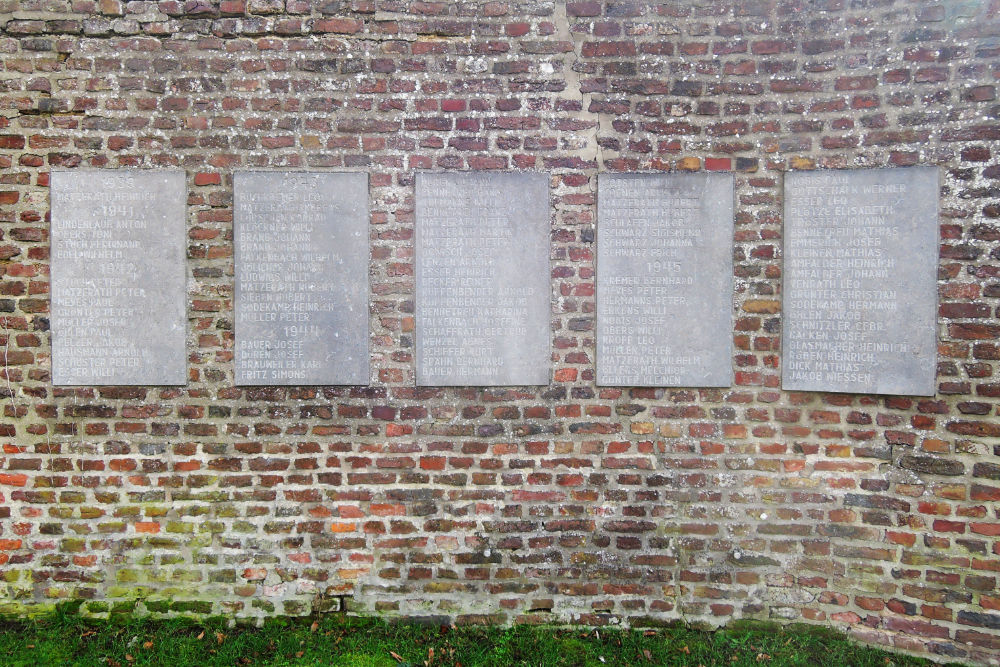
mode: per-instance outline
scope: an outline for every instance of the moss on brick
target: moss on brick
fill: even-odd
[[[191,601],[175,600],[170,603],[170,611],[181,613],[190,613],[204,615],[211,614],[213,609],[213,603],[206,601]]]

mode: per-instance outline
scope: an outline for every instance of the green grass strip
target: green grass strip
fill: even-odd
[[[510,665],[556,665],[598,667],[609,665],[748,666],[775,665],[816,666],[901,667],[933,664],[926,660],[857,645],[833,630],[811,626],[780,626],[753,623],[713,632],[700,631],[681,626],[644,630],[561,628],[532,626],[500,627],[443,627],[386,622],[382,620],[330,614],[314,618],[272,618],[259,627],[239,623],[232,628],[224,618],[151,620],[122,615],[108,620],[87,619],[64,609],[36,619],[0,621],[0,661],[3,665],[33,667],[64,665],[115,667],[149,666],[259,666],[412,667],[419,666],[506,667]]]

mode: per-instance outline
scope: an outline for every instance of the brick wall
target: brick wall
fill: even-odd
[[[0,483],[0,611],[19,612],[71,598],[85,598],[84,610],[207,611],[249,615],[335,609],[453,618],[456,622],[723,623],[740,617],[833,623],[866,641],[981,662],[1000,657],[1000,367],[1000,101],[1000,5],[997,1],[821,0],[574,1],[242,0],[0,0],[0,301],[3,359]],[[942,173],[938,392],[928,399],[784,392],[780,388],[781,183],[787,169],[939,165]],[[594,238],[596,174],[600,171],[733,170],[737,188],[734,309],[735,385],[727,390],[597,388],[594,379]],[[54,388],[50,382],[48,170],[75,167],[178,167],[188,174],[188,386]],[[552,382],[542,388],[413,388],[413,169],[528,169],[552,174]],[[233,387],[232,173],[238,168],[362,170],[371,173],[371,387]]]

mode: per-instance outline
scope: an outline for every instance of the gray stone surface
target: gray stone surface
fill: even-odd
[[[936,166],[892,169],[822,171],[790,173],[784,177],[784,235],[782,387],[789,390],[916,395],[931,395],[935,393],[937,316],[938,218],[939,179]]]
[[[52,380],[54,385],[178,385],[186,383],[186,250],[185,232],[186,192],[185,175],[182,171],[142,170],[77,170],[51,172],[51,212]]]
[[[416,306],[417,384],[427,386],[476,386],[541,385],[549,383],[551,323],[549,251],[549,176],[537,173],[466,172],[462,173],[418,173],[416,177]]]
[[[733,177],[729,174],[603,174],[599,175],[597,257],[597,385],[609,386],[717,387],[732,384],[733,200]]]
[[[297,172],[243,172],[234,174],[235,303],[236,320],[235,381],[238,385],[368,385],[370,372],[368,293],[369,240],[368,177],[363,173]]]

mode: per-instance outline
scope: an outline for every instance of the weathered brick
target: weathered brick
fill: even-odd
[[[850,623],[865,638],[955,658],[1000,656],[996,633],[996,484],[1000,353],[997,179],[996,47],[983,38],[994,16],[952,22],[940,2],[865,17],[839,0],[804,4],[778,22],[771,2],[667,3],[577,1],[525,8],[510,2],[324,2],[165,0],[151,9],[168,20],[134,20],[128,3],[102,0],[91,13],[74,9],[8,21],[0,120],[0,244],[5,394],[0,516],[5,573],[33,580],[33,544],[83,571],[113,557],[121,574],[108,583],[53,581],[52,596],[105,595],[111,587],[151,586],[142,554],[156,548],[162,572],[213,585],[212,601],[146,601],[156,613],[205,613],[239,607],[249,613],[308,613],[330,603],[295,582],[313,582],[352,610],[416,616],[445,596],[441,622],[500,622],[532,608],[557,622],[603,623],[619,611],[662,623],[679,617],[720,623],[735,615],[798,614],[808,620]],[[924,399],[781,391],[782,170],[860,166],[940,165],[942,184],[938,396]],[[187,170],[190,342],[188,387],[51,387],[49,362],[48,172],[80,168],[171,167]],[[598,388],[594,383],[596,178],[599,171],[704,171],[736,172],[734,388]],[[372,387],[232,387],[232,171],[239,169],[347,169],[368,171],[371,191]],[[552,174],[553,384],[544,388],[414,388],[414,169],[520,169]],[[192,563],[209,536],[241,565],[224,568],[212,553]],[[84,539],[83,529],[126,543]],[[479,613],[495,601],[504,616]]]

